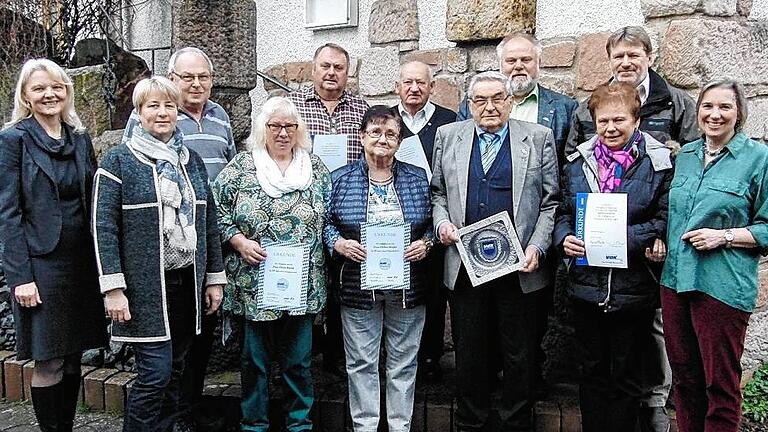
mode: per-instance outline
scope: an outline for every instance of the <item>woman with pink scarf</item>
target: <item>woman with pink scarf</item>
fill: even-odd
[[[583,432],[621,432],[634,430],[643,394],[641,365],[653,360],[644,358],[643,345],[652,329],[655,310],[659,305],[659,278],[661,267],[647,257],[658,260],[666,253],[661,242],[655,243],[655,239],[664,238],[667,224],[668,192],[673,172],[670,150],[649,135],[638,130],[641,103],[636,88],[625,83],[614,82],[599,87],[593,92],[588,105],[596,127],[596,136],[578,146],[575,153],[568,156],[562,179],[563,200],[558,210],[553,240],[563,251],[568,271],[568,290],[574,313],[576,335],[583,353],[583,371],[579,394]],[[586,254],[585,243],[575,236],[575,206],[577,193],[627,194],[627,268],[612,268],[575,264],[576,259]]]

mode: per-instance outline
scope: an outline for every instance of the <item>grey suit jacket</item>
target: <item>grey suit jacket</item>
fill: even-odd
[[[557,160],[553,133],[549,128],[536,124],[509,119],[509,128],[512,162],[512,206],[516,232],[524,249],[531,245],[536,245],[543,251],[547,251],[551,243],[555,211],[558,205],[559,185]],[[465,224],[467,186],[471,153],[476,124],[471,119],[442,126],[437,131],[434,144],[433,165],[433,175],[431,183],[433,214],[436,229],[441,221],[448,220],[461,229]],[[549,281],[552,275],[541,266],[532,273],[519,273],[522,290],[527,293],[542,289]],[[444,282],[450,289],[454,288],[462,261],[455,245],[446,250],[444,273]]]

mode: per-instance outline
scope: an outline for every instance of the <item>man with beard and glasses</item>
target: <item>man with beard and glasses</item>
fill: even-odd
[[[642,27],[628,26],[614,32],[608,39],[606,47],[614,80],[628,83],[637,88],[641,101],[639,130],[647,133],[663,144],[672,139],[683,144],[699,139],[701,134],[697,125],[695,102],[687,93],[669,84],[650,67],[655,59],[650,38]],[[668,398],[672,380],[664,342],[661,309],[659,305],[647,345],[647,352],[655,352],[655,359],[643,365],[644,383],[646,393],[640,413],[641,432],[667,432],[670,426],[665,406]],[[566,156],[574,153],[578,145],[592,138],[597,131],[588,107],[590,97],[580,103],[574,115],[566,146]]]
[[[359,160],[362,149],[359,132],[363,117],[370,105],[362,98],[346,91],[350,60],[348,52],[341,46],[331,43],[325,43],[314,52],[312,75],[313,84],[291,93],[287,96],[295,105],[302,118],[306,123],[310,135],[314,142],[316,135],[346,135],[347,151],[347,164]],[[322,339],[318,341],[322,348],[324,369],[336,375],[345,375],[341,320],[338,299],[331,295],[327,301],[325,312],[325,331]],[[328,285],[332,286],[337,282],[333,279],[340,269],[330,269],[328,276]]]
[[[563,151],[568,134],[572,115],[577,106],[577,102],[566,95],[550,90],[538,83],[541,59],[542,47],[539,41],[534,37],[525,33],[512,33],[504,38],[497,46],[497,54],[500,64],[500,71],[510,79],[508,83],[513,101],[513,105],[510,118],[536,123],[550,128],[553,132],[557,149],[558,166],[562,167],[564,159]],[[460,104],[457,121],[465,120],[471,117],[468,100],[465,96]]]

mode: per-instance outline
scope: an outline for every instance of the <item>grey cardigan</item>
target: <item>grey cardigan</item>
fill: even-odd
[[[171,336],[166,295],[161,216],[162,209],[155,163],[122,143],[109,151],[102,161],[94,180],[94,206],[92,220],[101,292],[106,292],[115,289],[123,289],[129,302],[132,319],[124,323],[112,323],[112,340],[130,342],[153,342],[169,340]],[[226,283],[216,218],[215,204],[209,186],[204,163],[195,152],[190,151],[188,158],[182,158],[182,168],[192,185],[194,203],[194,222],[198,234],[194,265],[196,280],[196,334],[200,334],[200,324],[203,311],[203,286]]]

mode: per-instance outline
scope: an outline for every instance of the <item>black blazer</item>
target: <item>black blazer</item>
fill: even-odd
[[[4,244],[3,265],[9,286],[13,287],[34,281],[30,258],[50,253],[58,245],[62,224],[62,217],[59,201],[57,184],[50,156],[38,145],[46,136],[46,132],[34,118],[27,118],[0,133],[0,238]],[[76,144],[75,157],[80,184],[81,198],[86,215],[86,220],[90,220],[91,187],[97,165],[90,137],[87,133],[77,133],[68,125],[62,123],[62,131]]]

